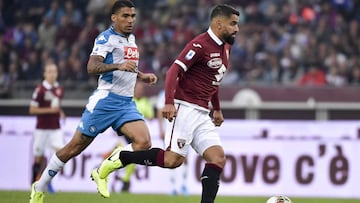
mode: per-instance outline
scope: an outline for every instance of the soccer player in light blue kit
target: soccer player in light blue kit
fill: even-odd
[[[111,18],[113,26],[101,33],[95,40],[94,46],[88,62],[87,68],[89,74],[99,75],[98,87],[89,99],[88,103],[72,139],[62,148],[54,154],[46,167],[39,180],[32,184],[30,199],[30,203],[43,203],[44,195],[47,185],[52,179],[63,167],[67,161],[81,153],[94,139],[99,133],[103,132],[110,127],[117,131],[119,135],[124,135],[128,137],[132,140],[132,144],[125,146],[126,150],[131,151],[149,149],[151,146],[150,134],[141,114],[139,113],[133,100],[134,90],[135,84],[138,79],[149,84],[156,84],[157,78],[153,73],[142,73],[137,68],[139,57],[139,53],[135,41],[135,37],[132,32],[136,16],[134,4],[130,1],[126,0],[121,0],[115,2],[112,8]],[[101,188],[101,185],[107,187],[107,179],[100,179],[96,170],[91,173],[92,179],[99,185],[98,189],[102,196],[109,197],[110,195],[107,188]]]

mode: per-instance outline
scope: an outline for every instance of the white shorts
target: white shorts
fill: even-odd
[[[59,129],[36,129],[34,133],[33,150],[33,155],[36,156],[43,156],[46,148],[50,148],[55,151],[63,147],[65,143],[64,140],[62,131]]]
[[[171,122],[166,124],[165,143],[166,149],[177,153],[185,157],[186,157],[190,145],[199,155],[203,156],[204,151],[210,147],[216,145],[221,146],[221,143],[218,131],[216,127],[212,121],[207,111],[200,110],[190,106],[182,104],[174,104],[178,111],[176,118]]]

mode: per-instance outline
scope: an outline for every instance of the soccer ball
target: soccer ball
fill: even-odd
[[[282,195],[278,195],[280,196],[274,196],[270,198],[265,202],[267,203],[292,203],[292,202],[289,197]]]

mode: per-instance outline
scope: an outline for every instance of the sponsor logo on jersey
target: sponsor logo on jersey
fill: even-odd
[[[201,45],[197,43],[196,43],[191,44],[195,47],[199,48],[203,48],[202,47]]]
[[[185,57],[186,60],[191,60],[196,53],[194,50],[189,50]]]
[[[50,101],[56,96],[52,93],[54,92],[48,91],[47,90],[44,94],[44,100],[46,101]]]
[[[129,60],[139,60],[139,53],[137,47],[126,47],[128,46],[124,47],[124,59]]]
[[[210,53],[210,57],[212,58],[213,57],[219,57],[220,55],[220,53]]]
[[[207,63],[208,67],[216,69],[220,68],[222,64],[222,59],[220,58],[212,58],[214,59],[210,59]]]
[[[180,149],[181,149],[185,146],[186,140],[184,139],[177,139],[177,144],[179,148]]]

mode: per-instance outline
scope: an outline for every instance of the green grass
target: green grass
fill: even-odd
[[[177,196],[145,194],[134,194],[112,193],[110,198],[102,198],[99,194],[95,193],[79,193],[59,192],[55,194],[46,194],[44,202],[47,203],[200,203],[200,196]],[[29,200],[29,191],[0,191],[0,203],[27,203]],[[218,196],[215,203],[265,203],[267,198],[268,197],[244,197],[222,196]],[[302,198],[292,198],[294,203],[359,203],[360,199],[338,199]]]

